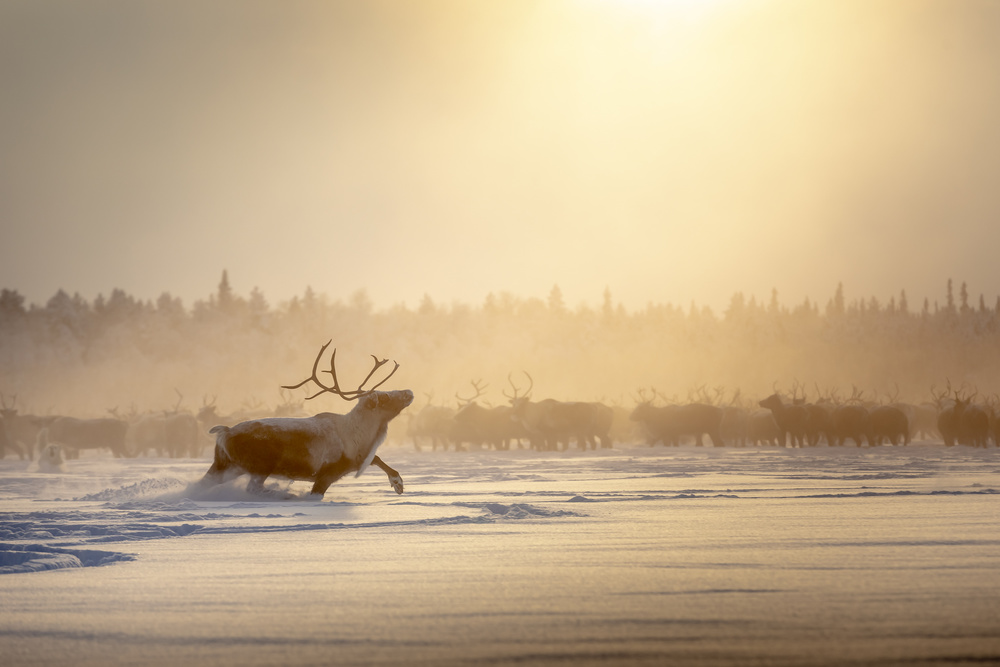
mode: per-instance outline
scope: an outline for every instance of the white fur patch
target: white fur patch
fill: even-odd
[[[355,476],[356,477],[360,476],[370,465],[377,452],[378,447],[383,443],[387,435],[387,423],[383,423],[380,428],[378,433],[367,455],[358,470]]]

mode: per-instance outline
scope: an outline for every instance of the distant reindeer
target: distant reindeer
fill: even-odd
[[[233,421],[227,416],[218,415],[218,409],[216,405],[217,397],[213,396],[211,401],[209,401],[207,395],[202,398],[202,405],[195,415],[200,427],[206,431],[213,426],[220,423],[235,424],[239,420]]]
[[[975,447],[987,448],[989,441],[991,430],[990,415],[987,407],[979,404],[970,403],[962,414],[960,425],[960,434],[966,444]]]
[[[727,405],[720,405],[723,411],[723,416],[720,428],[723,439],[735,446],[743,447],[748,440],[749,422],[749,413],[741,406],[741,393],[739,389],[736,389]]]
[[[458,407],[454,414],[454,427],[452,433],[455,443],[455,450],[465,449],[465,442],[477,446],[487,445],[498,449],[502,448],[499,440],[505,440],[497,433],[496,415],[493,408],[483,406],[476,401],[485,394],[486,385],[481,380],[470,380],[474,392],[472,396],[464,397],[457,391],[454,398],[458,401]],[[510,422],[512,418],[509,406],[505,406],[505,414],[499,418]]]
[[[521,439],[529,436],[516,414],[512,405],[484,406],[475,401],[484,394],[485,388],[480,380],[472,382],[475,392],[473,396],[468,398],[455,394],[461,404],[455,415],[456,437],[463,440],[484,444],[499,450],[508,450],[513,442],[522,448]],[[513,395],[503,391],[504,396],[512,401],[517,398],[518,390],[509,373],[508,380],[513,389]]]
[[[33,459],[33,453],[38,434],[41,429],[49,419],[32,415],[21,415],[16,407],[18,394],[14,394],[9,405],[4,395],[0,393],[0,439],[0,460],[4,457],[8,451],[15,452],[20,460]]]
[[[704,403],[690,403],[683,405],[654,406],[651,401],[638,404],[629,418],[642,425],[648,436],[648,445],[653,446],[661,440],[665,446],[679,446],[681,436],[693,436],[697,446],[704,446],[704,435],[707,434],[715,447],[724,446],[725,442],[722,436],[723,409],[717,406]]]
[[[986,406],[977,405],[972,402],[978,392],[969,393],[968,389],[952,389],[950,380],[944,393],[932,393],[940,407],[938,418],[938,429],[946,446],[954,446],[958,444],[966,444],[976,447],[987,447],[990,434],[990,415]],[[954,397],[948,398],[949,392]]]
[[[82,419],[64,416],[53,419],[47,426],[47,442],[60,444],[66,457],[77,458],[82,449],[109,449],[115,457],[124,457],[128,455],[126,444],[126,434],[129,424],[122,419],[108,418]]]
[[[431,442],[432,451],[436,451],[439,445],[444,452],[453,441],[456,409],[442,405],[433,405],[431,394],[426,394],[428,403],[415,413],[411,414],[407,426],[407,434],[412,438],[415,450],[421,451],[421,439],[428,438]]]
[[[909,421],[906,414],[901,408],[891,405],[874,406],[869,412],[869,429],[867,434],[869,445],[874,446],[882,444],[886,440],[893,445],[908,445],[910,441],[910,430]]]
[[[907,420],[908,430],[908,440],[912,441],[916,439],[934,437],[934,424],[936,420],[936,410],[931,410],[923,406],[898,400],[900,391],[898,384],[896,384],[893,392],[887,394],[886,404],[903,412]]]
[[[771,410],[762,408],[751,411],[747,416],[747,441],[752,445],[785,446],[781,439],[783,433],[777,424]]]
[[[863,392],[854,387],[850,398],[842,404],[837,406],[831,414],[831,424],[832,446],[843,446],[847,439],[852,439],[858,448],[862,446],[868,436],[870,428],[870,420],[869,413],[863,402]]]
[[[533,402],[530,397],[533,386],[533,378],[525,371],[530,385],[521,396],[516,388],[513,396],[507,395],[513,410],[514,420],[522,426],[533,448],[539,450],[551,450],[568,449],[571,440],[575,440],[580,450],[610,446],[610,431],[613,419],[613,409],[599,403],[545,399]]]
[[[808,413],[802,405],[786,405],[779,394],[776,392],[759,402],[760,407],[771,410],[773,417],[781,432],[780,441],[782,447],[790,440],[793,447],[801,447],[808,444],[807,431]]]
[[[179,390],[175,389],[178,399],[175,405],[158,413],[144,415],[130,421],[126,434],[126,445],[130,456],[136,456],[153,452],[159,456],[180,457],[197,457],[200,453],[200,437],[197,419],[193,414],[180,410],[183,396]]]
[[[811,403],[806,400],[806,395],[803,387],[803,393],[801,399],[795,399],[794,403],[802,406],[806,413],[805,424],[806,438],[809,446],[817,446],[822,438],[829,444],[831,439],[832,421],[832,404],[828,401],[821,400],[817,403]],[[796,381],[796,393],[800,386]],[[821,395],[817,386],[817,397]]]

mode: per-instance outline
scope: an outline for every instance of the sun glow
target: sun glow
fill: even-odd
[[[738,0],[592,0],[593,5],[610,11],[641,15],[649,17],[666,16],[687,19],[697,19],[716,12],[728,5],[733,5]]]

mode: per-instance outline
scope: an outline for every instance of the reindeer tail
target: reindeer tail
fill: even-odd
[[[230,429],[227,425],[218,425],[213,427],[209,430],[209,434],[216,434],[215,458],[216,464],[225,464],[232,463],[227,448],[227,441]]]

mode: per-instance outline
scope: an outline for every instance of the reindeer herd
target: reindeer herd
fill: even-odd
[[[528,448],[539,451],[610,448],[616,443],[644,442],[650,446],[688,444],[737,447],[756,446],[786,447],[906,445],[915,440],[985,448],[1000,441],[1000,400],[996,396],[982,397],[969,387],[931,389],[928,400],[918,404],[898,401],[898,393],[871,400],[855,387],[846,399],[833,390],[817,391],[812,402],[797,382],[788,397],[776,391],[762,400],[744,400],[737,390],[727,401],[724,389],[690,391],[686,402],[664,397],[655,390],[639,390],[631,408],[594,401],[568,401],[532,398],[533,379],[526,371],[527,388],[520,388],[509,374],[510,391],[502,391],[507,403],[494,406],[480,400],[487,389],[481,380],[472,382],[472,395],[455,394],[455,407],[434,404],[429,395],[426,406],[409,414],[404,432],[416,449],[447,450]],[[214,399],[203,398],[198,411],[181,410],[182,395],[173,407],[156,413],[122,415],[114,408],[107,417],[94,419],[20,414],[14,399],[0,394],[0,458],[9,455],[41,461],[77,457],[83,449],[106,449],[116,457],[158,456],[199,458],[210,456],[219,446],[208,434],[210,429],[279,419],[308,420],[304,404],[285,392],[296,387],[282,387],[282,404],[269,411],[256,401],[235,414],[219,415]],[[352,401],[375,389],[343,392],[337,386],[332,357],[333,388],[324,387],[306,400],[328,392]],[[362,384],[368,382],[381,364],[376,357],[376,366]],[[311,380],[319,383],[315,366]],[[303,421],[285,422],[298,427]]]
[[[564,451],[574,445],[581,450],[613,447],[615,441],[677,446],[689,440],[704,447],[706,435],[713,446],[817,447],[906,445],[915,439],[938,439],[947,446],[965,445],[985,448],[1000,441],[1000,401],[995,396],[977,401],[978,393],[967,388],[931,390],[932,400],[917,405],[898,401],[899,391],[881,401],[867,400],[857,388],[843,401],[834,390],[810,403],[797,383],[789,400],[776,392],[758,401],[742,401],[739,390],[726,402],[724,389],[691,391],[685,403],[640,390],[633,410],[592,401],[533,400],[534,379],[525,371],[529,386],[522,390],[508,374],[511,392],[503,391],[507,405],[491,406],[478,403],[486,388],[481,380],[472,382],[473,396],[456,395],[457,408],[429,404],[409,417],[408,434],[419,451],[422,441],[430,440],[432,449],[492,448],[499,450],[528,447],[538,451]],[[356,389],[342,389],[337,377],[335,348],[330,356],[331,385],[320,378],[319,364],[332,340],[321,347],[310,376],[298,384],[281,386],[284,393],[311,383],[320,389],[305,401],[328,393],[357,404],[346,414],[323,412],[307,417],[302,406],[288,399],[272,414],[241,414],[223,418],[206,398],[197,414],[180,410],[183,395],[172,409],[156,414],[122,416],[114,409],[110,417],[94,419],[20,414],[15,404],[0,393],[0,459],[9,452],[38,461],[40,471],[59,471],[66,457],[78,457],[81,450],[105,448],[116,457],[148,456],[202,457],[211,445],[203,433],[213,434],[212,463],[199,484],[209,487],[245,474],[249,475],[248,492],[265,493],[264,482],[271,475],[312,482],[312,495],[321,498],[330,485],[351,471],[359,475],[372,464],[384,471],[394,492],[403,493],[403,478],[376,454],[388,435],[388,424],[414,401],[412,390],[378,391],[399,367],[398,363],[370,389],[364,387],[388,361],[372,355],[374,366]]]
[[[855,386],[849,398],[841,398],[836,390],[817,391],[817,401],[809,402],[799,383],[788,398],[776,391],[762,400],[744,401],[737,390],[727,402],[722,388],[709,392],[704,387],[691,391],[686,402],[665,398],[655,391],[639,390],[632,409],[595,402],[567,402],[550,399],[531,401],[531,376],[526,373],[530,385],[523,395],[508,376],[513,393],[503,392],[509,404],[485,407],[477,402],[484,392],[482,381],[472,381],[474,395],[466,397],[456,394],[457,408],[429,403],[410,417],[408,433],[418,451],[429,443],[432,450],[480,448],[508,449],[513,445],[543,451],[611,447],[616,442],[644,441],[649,445],[677,446],[688,441],[703,447],[707,440],[714,446],[759,446],[786,447],[907,445],[914,440],[943,442],[946,446],[965,445],[984,448],[1000,440],[1000,401],[995,396],[977,401],[978,393],[967,388],[937,390],[932,386],[930,400],[917,404],[898,401],[898,391],[879,400],[869,399]]]

